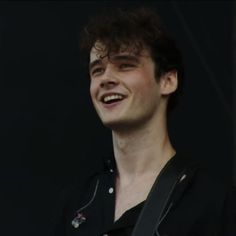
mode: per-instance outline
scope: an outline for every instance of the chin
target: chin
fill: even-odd
[[[107,127],[112,129],[114,127],[120,126],[124,123],[119,120],[102,120],[103,125]]]
[[[122,125],[124,122],[122,120],[118,119],[102,119],[101,117],[101,120],[104,126],[105,126],[109,128],[113,129],[113,127],[116,127]]]
[[[134,129],[132,128],[136,129],[137,127],[137,122],[136,122],[133,120],[117,119],[115,120],[108,120],[110,121],[106,120],[106,121],[104,120],[102,121],[104,125],[105,126],[114,131],[123,131],[121,130],[126,131]]]

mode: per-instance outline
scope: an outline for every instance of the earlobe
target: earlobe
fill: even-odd
[[[178,78],[177,71],[175,70],[171,70],[173,71],[170,71],[161,76],[160,80],[161,92],[162,95],[168,95],[176,91],[176,90],[178,86]]]

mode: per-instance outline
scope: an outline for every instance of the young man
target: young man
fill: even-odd
[[[162,203],[158,196],[167,191],[168,195],[165,205],[161,206],[162,211],[159,218],[150,234],[145,231],[143,235],[202,236],[213,236],[220,235],[225,236],[236,235],[233,228],[236,223],[235,217],[229,209],[233,206],[231,202],[231,196],[221,184],[211,179],[200,166],[194,164],[192,169],[181,172],[171,190],[166,190],[162,190],[160,179],[169,178],[167,171],[181,159],[184,164],[185,160],[175,149],[170,141],[167,129],[167,113],[174,103],[182,84],[183,70],[181,55],[175,44],[163,28],[158,17],[152,11],[142,8],[129,12],[118,10],[108,15],[94,19],[86,29],[82,45],[89,55],[90,94],[95,108],[103,124],[111,129],[113,141],[113,154],[108,161],[108,165],[103,172],[93,177],[82,190],[75,189],[62,212],[62,221],[59,221],[56,235],[70,236],[74,235],[87,236],[110,235],[137,235],[138,227],[134,233],[134,229],[140,222],[146,225],[151,219],[141,219],[140,213],[146,206],[148,201],[152,201],[152,207]],[[154,189],[159,190],[155,201],[149,199]],[[154,211],[150,214],[150,218],[160,213]]]

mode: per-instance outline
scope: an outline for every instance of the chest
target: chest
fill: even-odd
[[[85,197],[85,201],[80,201],[75,203],[71,203],[66,215],[66,225],[59,224],[66,228],[60,228],[60,232],[67,231],[62,235],[78,236],[76,235],[85,236],[91,235],[92,236],[101,236],[105,234],[112,235],[119,235],[115,232],[121,232],[121,235],[127,235],[123,232],[129,229],[132,230],[140,213],[141,207],[134,214],[130,215],[132,211],[132,205],[136,205],[145,199],[150,190],[150,183],[148,188],[147,183],[141,183],[138,185],[133,185],[132,188],[126,189],[116,189],[113,177],[109,175],[106,179],[99,179],[99,184],[97,190],[94,182],[89,190],[87,189],[82,192]],[[213,235],[213,228],[217,225],[219,212],[212,211],[216,198],[219,194],[219,192],[210,191],[202,188],[203,181],[200,181],[199,186],[194,185],[187,189],[176,204],[174,208],[172,208],[165,219],[162,223],[159,228],[161,235],[179,235],[183,236],[192,235],[207,235]],[[71,222],[77,209],[86,206],[81,212],[87,220],[77,228],[72,227]],[[114,214],[117,219],[125,212],[127,213],[122,216],[122,219],[114,223]],[[218,208],[221,209],[220,204],[217,204]],[[79,199],[79,197],[75,197],[75,199]]]
[[[126,211],[132,208],[142,202],[145,201],[149,193],[153,183],[153,181],[146,182],[142,181],[138,181],[128,186],[122,187],[123,186],[118,186],[116,187],[115,204],[115,221],[121,217]]]

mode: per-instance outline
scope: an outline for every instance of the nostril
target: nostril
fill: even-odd
[[[100,85],[102,88],[113,88],[117,83],[114,81],[102,81]]]

